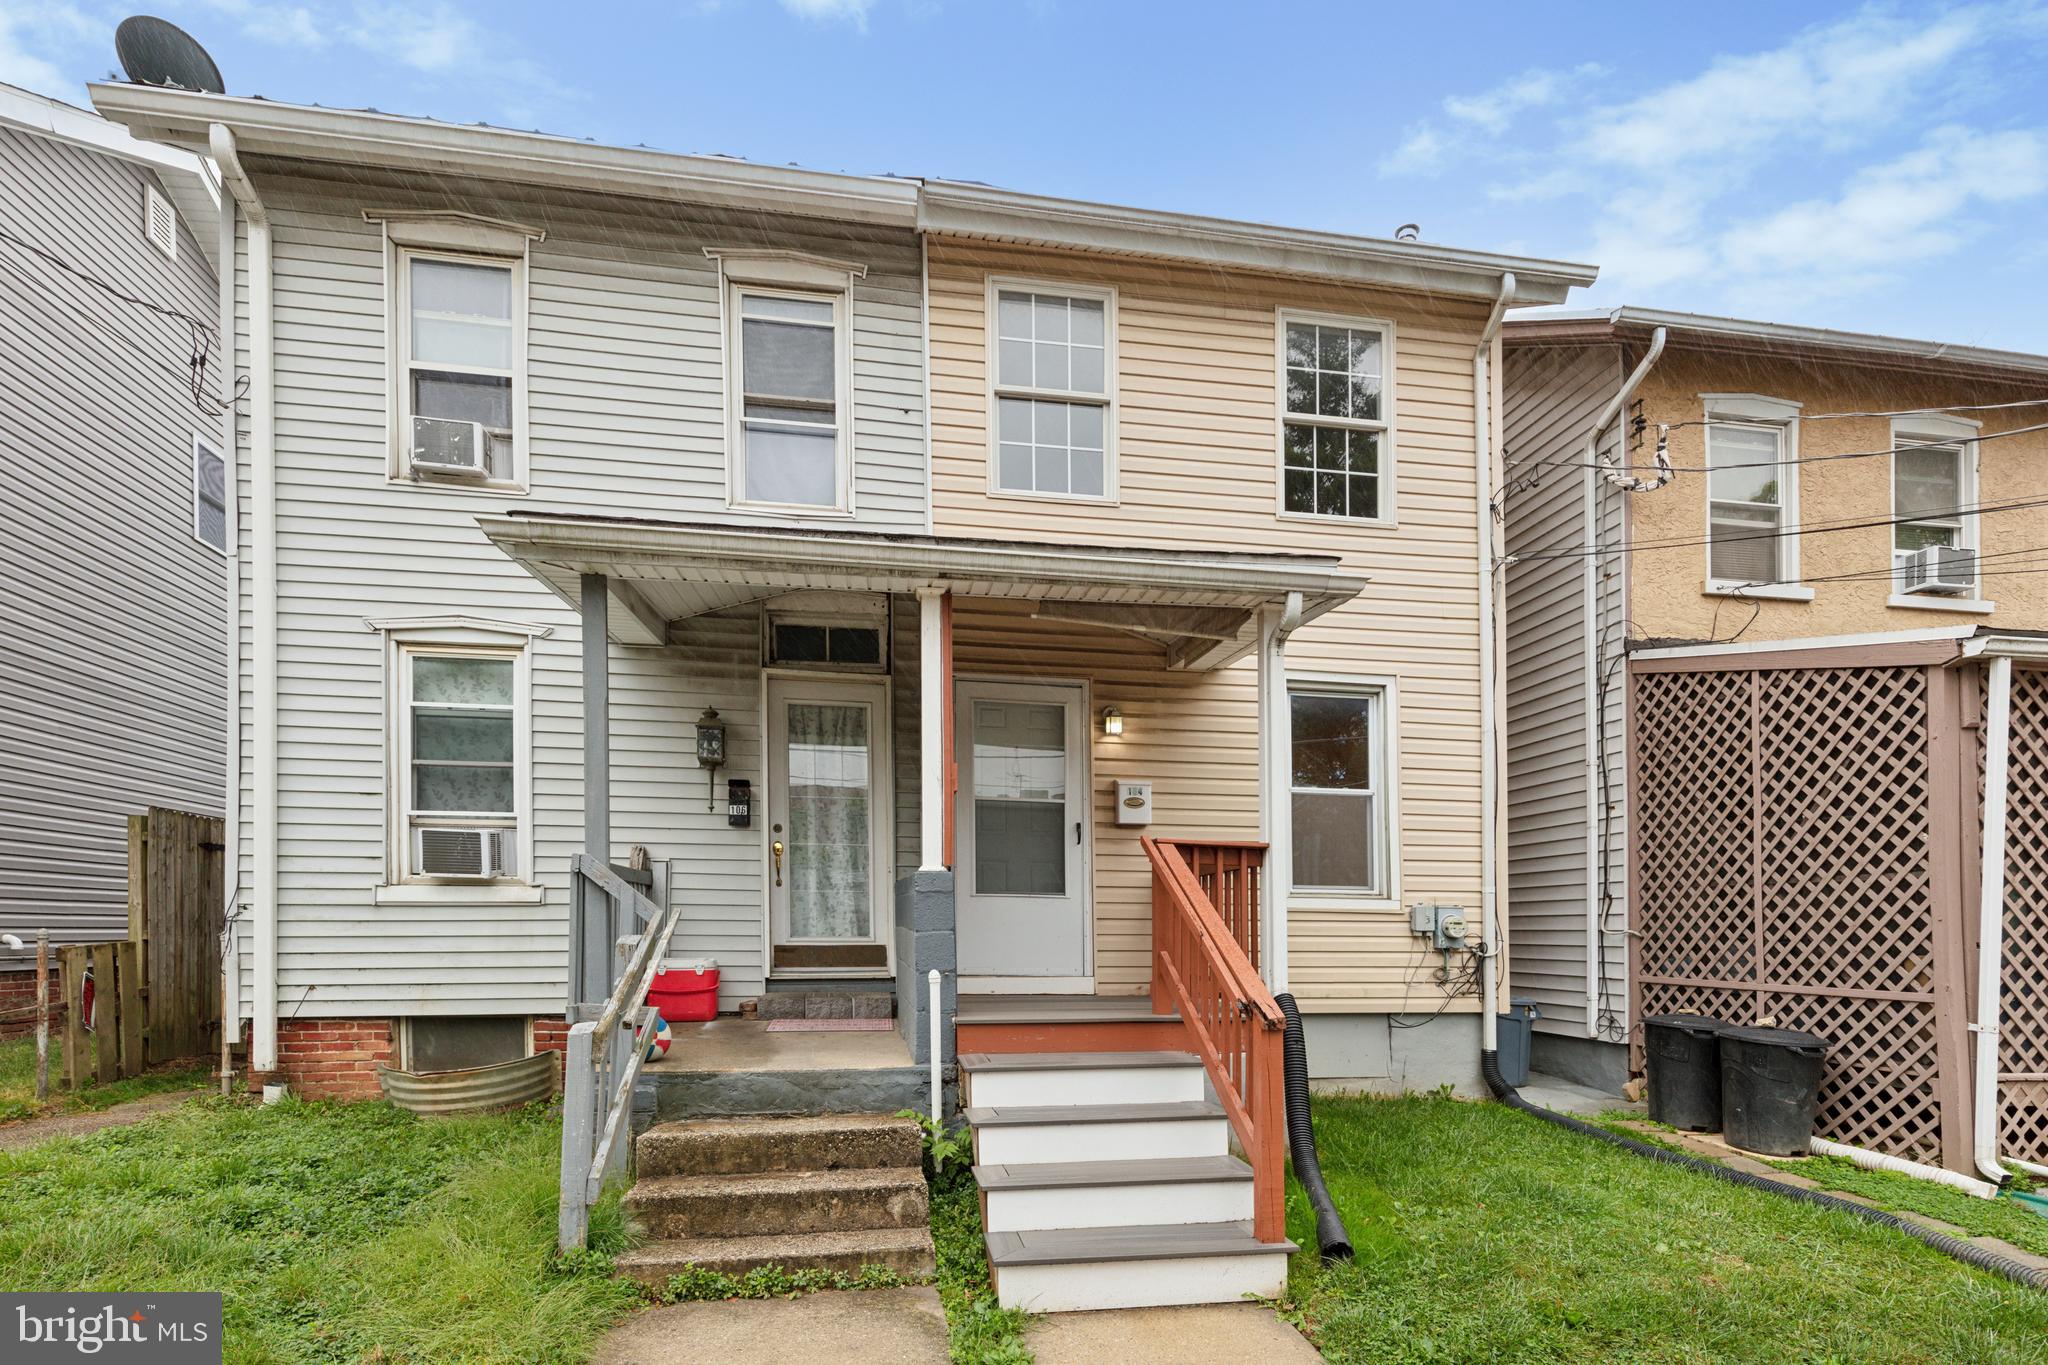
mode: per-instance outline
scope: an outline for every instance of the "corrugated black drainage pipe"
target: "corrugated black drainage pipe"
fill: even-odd
[[[1600,1126],[1557,1113],[1528,1102],[1501,1075],[1496,1052],[1481,1051],[1482,1074],[1495,1097],[1503,1103],[1545,1121],[1669,1165],[1690,1169],[1729,1183],[1770,1192],[1801,1202],[1835,1210],[1896,1230],[1956,1260],[2036,1289],[2048,1290],[2048,1271],[2037,1270],[1968,1242],[1944,1235],[1894,1214],[1869,1207],[1814,1190],[1803,1189],[1736,1170],[1714,1162],[1629,1139]]]
[[[1353,1251],[1348,1232],[1327,1190],[1316,1151],[1310,1112],[1305,1043],[1301,1020],[1294,998],[1287,992],[1275,997],[1286,1019],[1283,1040],[1286,1121],[1291,1159],[1297,1179],[1304,1189],[1316,1214],[1316,1233],[1321,1257],[1325,1263],[1352,1259]]]

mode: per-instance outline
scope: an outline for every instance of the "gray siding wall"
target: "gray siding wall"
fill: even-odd
[[[0,636],[0,928],[27,936],[46,926],[58,943],[126,936],[126,818],[154,804],[219,815],[225,781],[226,581],[223,557],[193,536],[193,440],[199,434],[220,448],[221,420],[201,413],[191,396],[187,369],[191,340],[186,326],[113,298],[9,242],[0,242]],[[145,240],[142,225],[147,169],[63,142],[0,127],[0,226],[131,294],[213,322],[220,312],[214,272],[183,222],[175,261]]]
[[[1588,913],[1588,780],[1587,733],[1601,706],[1588,707],[1586,639],[1588,606],[1583,559],[1533,557],[1584,546],[1587,485],[1595,483],[1601,547],[1621,544],[1624,495],[1581,469],[1585,430],[1622,383],[1621,355],[1615,346],[1510,348],[1504,360],[1504,438],[1511,480],[1532,480],[1507,499],[1507,553],[1532,556],[1508,568],[1507,644],[1510,991],[1534,999],[1543,1012],[1540,1031],[1592,1037],[1600,1019],[1589,1019],[1586,979],[1595,950]],[[1602,557],[1591,607],[1598,648],[1597,675],[1606,697],[1603,754],[1608,774],[1608,903],[1603,925],[1605,1010],[1616,1026],[1626,1020],[1625,855],[1621,672],[1611,666],[1623,642],[1622,559]],[[1619,423],[1602,442],[1603,458],[1619,460]]]
[[[866,263],[852,294],[856,527],[922,530],[926,523],[920,255],[915,235],[755,214],[722,216],[696,207],[446,180],[423,186],[262,162],[253,168],[275,228],[280,696],[278,976],[281,1017],[560,1012],[566,982],[567,863],[582,848],[582,704],[576,615],[482,538],[474,518],[502,510],[648,516],[684,520],[774,520],[726,509],[719,277],[704,247],[773,246]],[[382,640],[363,620],[439,613],[515,619],[554,628],[533,650],[534,878],[548,893],[542,905],[378,906],[387,858]],[[662,647],[611,647],[612,856],[641,844],[669,868],[670,894],[686,906],[673,959],[717,958],[726,1005],[761,990],[760,828],[731,830],[721,800],[726,778],[747,777],[763,790],[758,608],[690,620]],[[523,497],[391,484],[387,475],[384,247],[364,209],[450,209],[545,227],[529,263],[530,494]],[[718,772],[721,801],[707,810],[705,776],[694,760],[694,720],[707,704],[726,717],[731,764]],[[243,731],[242,829],[253,817],[252,739]],[[246,227],[238,229],[237,292],[246,365]],[[245,563],[241,646],[245,721],[252,675]],[[240,478],[244,543],[249,529],[246,420]],[[244,933],[242,1013],[251,1011],[253,981]],[[247,839],[240,858],[244,889],[254,870]]]

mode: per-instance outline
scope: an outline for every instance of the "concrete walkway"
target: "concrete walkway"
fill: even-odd
[[[943,1365],[948,1359],[948,1335],[943,1309],[935,1290],[927,1286],[865,1291],[825,1291],[784,1299],[699,1302],[651,1309],[634,1316],[606,1337],[593,1358],[593,1365],[699,1365],[716,1361],[755,1362],[857,1361],[864,1365]]]
[[[1269,1307],[1251,1303],[1052,1314],[1033,1322],[1025,1341],[1039,1365],[1230,1365],[1313,1365],[1323,1357]]]
[[[177,1108],[190,1099],[214,1092],[208,1087],[160,1093],[100,1110],[30,1119],[0,1128],[0,1150],[14,1150],[61,1138],[82,1136],[107,1128],[134,1124]]]
[[[1531,1103],[1558,1113],[1587,1116],[1622,1110],[1638,1113],[1646,1113],[1646,1105],[1628,1100],[1621,1096],[1566,1080],[1555,1076],[1531,1072],[1528,1083],[1518,1088],[1522,1097]]]

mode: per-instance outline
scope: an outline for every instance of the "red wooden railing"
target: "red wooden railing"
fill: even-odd
[[[1251,956],[1203,886],[1178,842],[1161,842],[1145,835],[1140,840],[1153,872],[1153,1005],[1159,1011],[1177,1010],[1251,1166],[1254,1179],[1254,1235],[1264,1243],[1284,1240],[1284,1179],[1286,1139],[1282,1081],[1284,1016],[1257,972]],[[1254,889],[1240,901],[1240,910],[1255,903],[1256,874],[1239,861],[1230,875],[1218,872],[1213,885]]]
[[[1202,890],[1256,970],[1261,968],[1260,938],[1262,870],[1266,843],[1250,841],[1196,841],[1176,839],[1165,841],[1186,861]]]

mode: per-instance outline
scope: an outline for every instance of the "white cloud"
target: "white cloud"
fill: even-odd
[[[0,7],[0,81],[60,98],[74,98],[78,81],[67,75],[59,60],[62,55],[82,48],[89,40],[106,37],[106,30],[71,4],[17,4],[10,0]]]
[[[1382,158],[1378,167],[1383,174],[1424,176],[1436,174],[1440,169],[1446,150],[1444,138],[1429,126],[1422,126],[1413,130],[1393,152]]]
[[[367,3],[358,5],[347,36],[360,47],[393,57],[416,70],[431,73],[446,72],[467,64],[481,65],[483,47],[478,29],[469,18],[446,3],[421,8],[401,3]]]
[[[275,45],[314,49],[324,46],[328,35],[311,9],[302,5],[281,6],[258,3],[258,0],[207,0],[213,9],[235,20],[244,34],[257,40]]]
[[[867,17],[873,6],[873,0],[780,0],[784,9],[799,17],[817,22],[845,21],[865,29]]]
[[[1445,113],[1453,119],[1496,134],[1506,131],[1518,113],[1555,104],[1573,89],[1574,84],[1595,80],[1604,70],[1596,64],[1586,64],[1568,71],[1533,69],[1478,95],[1448,97],[1442,102]]]

